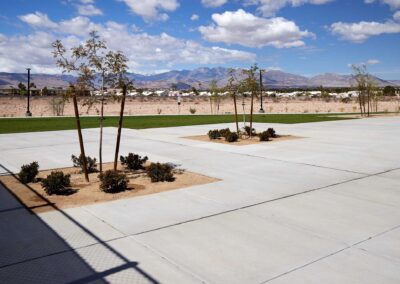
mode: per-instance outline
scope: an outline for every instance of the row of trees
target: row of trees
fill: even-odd
[[[90,37],[85,43],[67,50],[60,40],[55,41],[52,45],[53,49],[53,55],[56,60],[56,65],[62,69],[63,73],[71,73],[77,76],[76,83],[70,85],[68,92],[68,96],[72,98],[79,140],[81,156],[83,160],[83,168],[86,181],[89,182],[84,144],[81,127],[78,105],[78,98],[83,97],[89,89],[96,89],[98,80],[100,80],[100,88],[101,94],[100,98],[99,123],[100,130],[99,139],[99,169],[101,174],[103,171],[102,148],[103,144],[103,130],[105,98],[104,93],[105,87],[116,88],[123,90],[121,102],[121,106],[114,162],[114,170],[117,170],[118,155],[120,143],[123,119],[125,100],[128,88],[132,87],[133,83],[127,79],[127,66],[128,58],[120,51],[109,51],[104,40],[100,39],[96,31],[90,32]],[[96,98],[89,98],[84,104],[94,105]]]

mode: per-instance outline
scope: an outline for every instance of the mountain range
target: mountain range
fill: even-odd
[[[191,70],[172,71],[151,75],[144,75],[133,73],[128,74],[129,78],[133,80],[136,87],[145,88],[171,88],[173,85],[179,89],[189,89],[193,87],[201,89],[208,88],[212,80],[217,80],[219,86],[224,86],[228,83],[229,77],[229,69],[221,67],[211,68],[204,67]],[[331,73],[327,73],[311,77],[304,76],[288,73],[278,70],[270,70],[263,73],[263,84],[268,88],[294,88],[299,87],[310,88],[322,86],[327,87],[349,87],[354,85],[354,79],[352,75],[343,75]],[[67,75],[31,74],[31,80],[39,88],[46,87],[53,88],[65,87],[75,80],[75,76]],[[22,82],[26,83],[26,74],[0,72],[0,88],[10,88],[10,86],[17,87],[18,83]],[[376,83],[380,86],[400,86],[400,80],[384,80],[374,76]],[[242,79],[244,76],[241,69],[235,69],[235,74],[238,79]]]

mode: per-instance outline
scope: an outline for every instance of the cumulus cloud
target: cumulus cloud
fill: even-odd
[[[80,15],[89,16],[102,15],[103,13],[100,9],[96,7],[92,4],[84,4],[82,5],[78,5],[78,12]],[[88,0],[83,0],[86,1]]]
[[[141,0],[116,0],[122,2],[123,2],[130,8],[132,12],[140,16],[147,21],[152,20],[159,20],[164,21],[169,18],[167,14],[162,12],[164,11],[171,12],[176,10],[179,6],[178,0],[149,0],[145,1]]]
[[[321,5],[330,2],[335,1],[333,0],[245,0],[244,3],[246,5],[254,5],[258,6],[257,10],[263,14],[261,15],[267,16],[271,16],[275,14],[275,13],[286,6],[290,5],[293,7],[297,7],[306,4]]]
[[[387,34],[400,33],[400,23],[397,23],[391,20],[382,23],[376,22],[368,22],[364,21],[357,23],[349,23],[337,22],[332,24],[329,28],[334,35],[338,35],[341,39],[346,40],[357,43],[361,43],[365,41],[372,36],[377,36],[383,34]]]
[[[307,37],[314,37],[314,34],[307,31],[301,31],[299,27],[293,22],[281,17],[265,19],[239,9],[234,12],[228,11],[221,14],[213,14],[212,18],[215,23],[208,26],[200,26],[199,29],[204,39],[213,42],[223,42],[229,44],[237,44],[249,47],[255,47],[272,46],[278,48],[282,48],[297,47],[305,45],[302,38]]]
[[[199,15],[195,14],[193,14],[190,19],[193,21],[195,21],[199,19]]]
[[[397,11],[393,16],[394,20],[399,21],[400,21],[400,11]]]
[[[369,65],[376,65],[380,63],[380,61],[376,59],[371,59],[366,62],[368,66]]]
[[[57,24],[50,20],[47,15],[40,12],[37,12],[28,14],[20,16],[19,15],[19,19],[34,28],[53,28],[57,26]]]
[[[400,7],[400,0],[379,0],[380,3],[381,1],[381,3],[389,5],[392,9],[399,9]],[[367,4],[370,4],[374,2],[379,2],[376,0],[367,0],[363,1]]]
[[[215,46],[211,47],[202,45],[196,41],[180,39],[164,33],[152,35],[134,30],[132,26],[110,21],[104,24],[98,24],[91,22],[89,18],[81,16],[58,22],[53,22],[45,15],[41,18],[50,20],[52,25],[37,25],[35,21],[29,21],[31,25],[36,27],[35,33],[25,36],[9,36],[0,34],[0,64],[2,71],[11,72],[21,72],[27,67],[31,67],[33,72],[60,73],[60,70],[56,68],[52,55],[51,43],[60,38],[67,48],[69,48],[83,42],[87,37],[90,31],[97,30],[102,38],[107,42],[107,46],[112,50],[122,50],[129,59],[129,70],[135,72],[152,72],[159,69],[171,69],[175,66],[186,64],[221,64],[234,61],[249,62],[254,62],[257,56],[253,53]]]
[[[227,3],[229,1],[225,0],[202,0],[202,4],[206,7],[210,7],[214,8],[219,7]]]

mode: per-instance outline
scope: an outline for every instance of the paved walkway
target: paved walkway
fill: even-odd
[[[133,152],[149,156],[152,161],[167,161],[181,164],[183,168],[218,178],[222,181],[211,184],[157,194],[35,215],[30,213],[4,188],[0,188],[0,283],[9,283],[267,283],[400,283],[400,117],[289,125],[257,124],[256,129],[274,127],[281,133],[307,137],[303,139],[258,145],[234,146],[187,140],[179,137],[203,134],[211,128],[221,128],[228,125],[198,126],[143,130],[123,130],[121,153]],[[38,160],[42,169],[70,166],[70,155],[79,153],[75,130],[39,133],[0,135],[0,172],[17,171],[21,164]],[[88,155],[97,156],[98,129],[84,130],[84,136]],[[108,127],[105,132],[105,161],[112,161],[116,130]]]

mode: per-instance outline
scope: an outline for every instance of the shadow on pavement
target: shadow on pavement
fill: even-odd
[[[28,208],[6,187],[0,182],[0,283],[107,283],[111,281],[126,283],[160,283],[138,267],[138,263],[130,261],[85,227],[65,212],[58,208],[27,185],[25,190],[30,190],[45,201],[47,205],[52,207],[76,227],[95,240],[93,244],[74,249],[56,232],[32,211],[32,208]],[[0,165],[5,170],[11,175],[18,178],[6,168]]]

